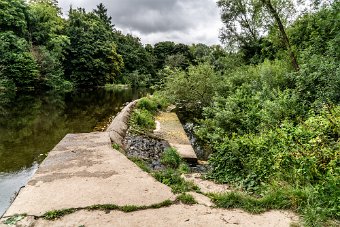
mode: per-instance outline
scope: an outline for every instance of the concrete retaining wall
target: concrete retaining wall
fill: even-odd
[[[105,132],[109,132],[110,136],[112,142],[117,144],[121,146],[123,145],[122,143],[128,129],[128,124],[130,116],[138,100],[135,100],[122,109],[122,111],[115,117],[110,125]]]

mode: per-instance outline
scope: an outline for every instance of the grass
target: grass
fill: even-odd
[[[116,143],[112,143],[112,148],[118,151],[122,148],[121,147],[120,145]]]
[[[14,216],[10,217],[4,221],[3,220],[3,224],[8,225],[16,225],[17,223],[18,222],[25,218],[28,215],[26,214],[15,214],[17,215],[12,215]]]
[[[180,195],[177,197],[178,198],[176,199],[184,204],[193,205],[193,204],[197,204],[197,202],[192,195],[188,194],[184,194],[186,193]]]
[[[49,220],[55,220],[60,218],[66,215],[71,214],[75,212],[80,209],[73,208],[69,209],[55,210],[46,212],[43,216],[44,219]]]
[[[182,159],[181,158],[176,150],[177,149],[171,148],[167,148],[162,155],[161,159],[161,163],[167,167],[174,169],[177,169],[180,165],[182,163]]]
[[[210,194],[208,195],[217,207],[230,209],[235,208],[239,208],[251,213],[262,213],[266,211],[274,209],[279,210],[291,210],[302,215],[304,225],[307,226],[339,226],[340,223],[335,217],[334,220],[329,220],[326,216],[331,212],[321,208],[322,201],[316,201],[318,198],[314,190],[310,188],[295,188],[284,187],[280,188],[276,188],[269,191],[263,196],[258,198],[251,196],[241,192],[231,192],[223,194]]]
[[[107,211],[111,211],[115,210],[120,211],[127,213],[141,210],[154,209],[171,206],[174,202],[170,200],[166,200],[160,203],[154,204],[153,204],[149,206],[142,206],[130,205],[120,206],[113,204],[94,205],[83,208],[76,208],[57,210],[50,211],[45,213],[41,218],[48,220],[55,220],[76,212],[76,211],[83,210],[87,210],[91,211],[96,210]],[[6,220],[6,221],[10,222],[16,218],[17,218],[17,216],[13,216]]]
[[[139,168],[148,173],[152,172],[151,171],[151,169],[143,159],[135,157],[129,157],[129,161],[130,160],[136,164]]]
[[[155,129],[156,127],[156,125],[154,119],[153,114],[147,110],[136,108],[133,112],[130,119],[130,126],[132,129],[132,131],[136,131],[149,132]]]
[[[164,170],[156,171],[151,174],[155,177],[155,179],[171,188],[173,193],[182,193],[190,191],[199,191],[199,188],[192,182],[185,181],[181,176],[181,174],[178,170],[170,169],[166,169]]]

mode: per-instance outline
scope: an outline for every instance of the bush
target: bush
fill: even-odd
[[[156,125],[152,114],[148,111],[147,110],[135,109],[133,113],[132,114],[130,121],[130,125],[131,123],[133,128],[134,129],[142,131],[150,131],[154,129],[155,129]]]
[[[162,155],[161,159],[161,163],[167,167],[174,168],[172,169],[177,169],[180,165],[182,161],[181,157],[179,155],[176,150],[177,149],[171,148],[167,148]]]
[[[188,111],[196,112],[200,112],[202,108],[208,106],[211,102],[219,83],[217,74],[215,73],[214,68],[210,65],[205,63],[197,66],[189,66],[188,71],[180,70],[168,70],[167,73],[168,73],[162,94],[164,98],[165,97],[172,103],[179,103]]]
[[[141,98],[138,102],[136,107],[139,109],[143,109],[154,113],[158,110],[158,106],[155,100],[148,97],[143,97],[145,98]]]

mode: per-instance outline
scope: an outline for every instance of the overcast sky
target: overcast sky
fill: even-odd
[[[108,9],[108,13],[112,18],[113,24],[125,33],[131,33],[141,38],[143,43],[149,43],[153,44],[157,42],[167,40],[189,44],[195,43],[216,44],[220,44],[218,37],[219,31],[222,26],[220,18],[219,10],[216,4],[216,0],[59,0],[59,4],[63,9],[65,16],[71,4],[75,8],[82,7],[89,11],[95,8],[101,1]]]

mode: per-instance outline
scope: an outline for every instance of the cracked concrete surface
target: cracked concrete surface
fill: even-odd
[[[178,204],[163,208],[138,211],[130,213],[125,213],[118,211],[105,212],[101,211],[90,211],[82,210],[54,221],[49,221],[41,219],[36,220],[32,217],[26,217],[23,221],[19,222],[17,226],[42,226],[57,227],[72,226],[76,227],[81,225],[86,226],[97,226],[106,227],[104,226],[127,227],[143,226],[154,227],[165,227],[186,226],[205,227],[209,226],[214,227],[220,226],[269,227],[289,227],[291,223],[299,220],[294,215],[289,212],[273,211],[258,215],[252,215],[240,210],[234,210],[214,209],[201,205],[188,205]]]
[[[115,204],[120,206],[127,205],[149,205],[162,202],[165,200],[174,198],[170,188],[158,182],[149,175],[141,170],[121,153],[112,149],[109,132],[101,133],[75,134],[68,135],[54,148],[25,188],[22,189],[12,205],[3,217],[24,213],[31,215],[39,216],[48,211],[69,208],[74,208],[90,206],[96,204]]]

